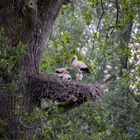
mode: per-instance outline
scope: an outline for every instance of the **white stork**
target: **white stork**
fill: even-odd
[[[77,83],[78,81],[82,81],[83,80],[83,76],[82,73],[77,73],[76,75],[76,79]]]
[[[88,65],[81,61],[80,62],[75,54],[71,63],[71,67],[76,70],[76,73],[77,71],[80,75],[82,72],[89,73],[90,73],[90,71]]]
[[[67,67],[63,68],[56,69],[56,73],[60,74],[61,73],[65,74],[69,74],[69,68]]]
[[[63,68],[60,68],[56,70],[57,76],[59,78],[63,78],[61,79],[65,82],[71,81],[72,78],[71,77],[69,73],[69,68],[67,67]]]
[[[65,82],[70,82],[72,78],[71,78],[70,74],[64,74],[62,80]]]
[[[65,74],[69,74],[69,68],[67,67],[63,68],[56,69],[55,73],[56,72],[58,78],[63,78],[64,73]]]

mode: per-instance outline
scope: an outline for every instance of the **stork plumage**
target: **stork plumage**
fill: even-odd
[[[83,76],[82,73],[77,73],[76,76],[76,81],[78,82],[83,80]]]
[[[69,74],[69,68],[67,67],[63,68],[60,68],[56,69],[56,73],[59,74],[63,74],[61,73],[65,74]]]
[[[64,74],[62,73],[57,73],[57,77],[59,78],[63,78]]]
[[[76,70],[77,73],[83,73],[81,72],[90,73],[90,71],[88,65],[81,61],[80,62],[75,54],[71,63],[71,67]]]
[[[71,77],[70,74],[64,74],[62,80],[65,82],[70,82],[71,81]]]
[[[56,69],[57,77],[62,79],[64,82],[67,82],[71,81],[72,78],[71,77],[69,73],[69,68],[67,67],[63,68]]]

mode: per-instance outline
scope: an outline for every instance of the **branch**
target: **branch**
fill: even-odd
[[[99,28],[102,18],[105,13],[102,0],[100,0],[101,2],[102,14],[100,17],[97,27],[97,30],[99,30]]]
[[[119,9],[118,0],[115,0],[116,9],[117,11],[116,16],[115,27],[117,25],[119,17]],[[106,33],[106,38],[110,38],[108,37],[113,33],[114,29],[115,28],[112,28],[112,25],[109,29],[107,35]],[[111,28],[112,30],[111,31],[109,35],[109,32]]]
[[[58,106],[62,106],[67,110],[70,108],[72,108],[81,104],[84,102],[85,102],[92,99],[92,100],[96,101],[102,97],[105,87],[112,81],[116,79],[116,76],[112,75],[110,77],[96,84],[79,83],[74,81],[73,81],[69,83],[65,83],[61,81],[56,79],[52,79],[41,76],[37,77],[29,77],[29,81],[27,85],[27,86],[29,90],[27,93],[30,97],[34,99],[34,101],[40,100],[42,98],[47,98],[52,100],[58,102]]]
[[[115,0],[116,8],[117,12],[116,17],[116,23],[114,24],[117,24],[119,16],[119,11],[118,0]]]
[[[68,5],[66,4],[72,3],[72,0],[64,0],[63,5]]]
[[[33,129],[33,127],[28,126],[21,121],[21,116],[19,119],[19,123],[24,127],[29,129]]]

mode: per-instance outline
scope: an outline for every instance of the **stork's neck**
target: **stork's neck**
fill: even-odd
[[[62,73],[64,74],[69,74],[69,70],[68,72],[67,70]]]
[[[74,57],[73,61],[77,61],[79,59],[76,57]]]
[[[75,61],[77,61],[77,58],[74,57],[71,62],[71,64]]]

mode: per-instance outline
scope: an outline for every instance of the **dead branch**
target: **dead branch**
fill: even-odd
[[[24,127],[29,129],[33,129],[33,127],[28,126],[22,122],[24,121],[21,120],[21,116],[19,119],[19,123]]]
[[[116,15],[115,27],[117,25],[119,17],[119,11],[120,13],[119,9],[118,0],[115,0],[116,12],[117,10]],[[106,38],[110,38],[108,37],[112,35],[111,34],[114,32],[114,28],[112,28],[112,26],[110,26],[106,35]],[[111,28],[111,32],[110,30]],[[109,34],[109,32],[110,32],[110,33]]]
[[[116,14],[116,23],[114,24],[117,24],[119,16],[119,9],[118,0],[115,1],[117,13]]]
[[[99,30],[99,27],[101,23],[101,21],[105,13],[104,9],[103,2],[104,1],[100,0],[101,4],[102,11],[102,15],[100,16],[99,21],[97,26],[97,30]]]

